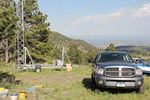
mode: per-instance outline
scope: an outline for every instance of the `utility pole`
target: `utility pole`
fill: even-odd
[[[64,66],[64,60],[65,48],[63,46],[62,51],[62,62]]]

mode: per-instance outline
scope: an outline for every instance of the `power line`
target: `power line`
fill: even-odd
[[[67,18],[64,8],[62,1],[63,0],[59,0],[60,8],[61,6],[62,13],[64,20],[65,24],[64,22],[64,25],[61,26],[67,25],[66,26],[69,32],[71,32],[70,26],[67,20]]]

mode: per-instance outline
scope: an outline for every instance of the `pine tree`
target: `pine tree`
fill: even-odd
[[[9,62],[11,56],[14,51],[15,47],[15,30],[17,30],[16,24],[17,22],[17,17],[15,17],[15,15],[14,2],[11,0],[1,0],[0,3],[0,49],[2,53],[5,52],[5,62],[8,63],[8,60]]]
[[[26,39],[25,44],[26,42],[25,46],[27,46],[31,52],[31,54],[34,58],[39,59],[39,58],[41,59],[46,58],[43,60],[47,60],[46,59],[51,57],[52,58],[54,53],[56,49],[53,44],[52,44],[48,42],[50,34],[51,34],[50,27],[49,29],[50,23],[47,22],[47,15],[45,15],[39,10],[39,6],[38,5],[37,0],[27,0],[23,3],[25,4],[24,9],[24,13],[25,17],[24,15],[25,23],[25,37],[26,35],[25,41]]]
[[[110,45],[106,48],[106,51],[116,51],[116,49],[115,45],[111,43],[112,44],[108,44]]]
[[[79,49],[76,45],[72,45],[71,47],[70,45],[68,52],[69,58],[71,61],[71,63],[76,64],[82,64],[84,60],[83,58],[84,56],[83,57],[83,52],[79,50]]]

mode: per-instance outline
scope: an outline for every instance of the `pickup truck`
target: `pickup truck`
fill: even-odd
[[[138,67],[142,70],[143,70],[143,74],[150,75],[150,62],[146,61],[143,60],[145,59],[143,59],[139,58],[141,59],[136,59],[136,61],[135,61]]]
[[[93,67],[92,69],[91,80],[92,86],[96,91],[99,90],[103,90],[103,88],[127,89],[134,89],[139,93],[144,93],[145,89],[144,82],[143,71],[139,68],[137,66],[134,62],[130,55],[128,53],[124,52],[121,52],[117,51],[115,52],[106,52],[98,53],[95,59],[89,59],[89,63],[92,63]]]

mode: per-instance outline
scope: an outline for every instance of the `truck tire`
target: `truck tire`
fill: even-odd
[[[35,68],[35,72],[37,73],[41,72],[41,65],[36,65]]]
[[[100,92],[96,83],[94,77],[91,77],[91,90],[95,92],[95,93],[99,93]]]
[[[137,92],[143,94],[145,91],[145,84],[144,83],[140,86],[141,87],[137,89]]]

